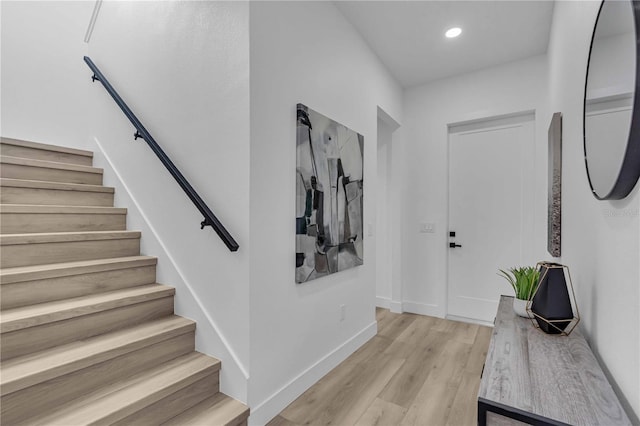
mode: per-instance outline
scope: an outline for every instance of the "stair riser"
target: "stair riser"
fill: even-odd
[[[6,178],[57,182],[87,184],[98,185],[102,185],[102,173],[90,173],[82,171],[54,169],[43,167],[36,167],[23,165],[2,163],[1,168],[0,177]]]
[[[0,146],[0,155],[49,161],[87,166],[92,166],[92,157],[77,155],[69,153],[65,153],[32,148],[1,143]]]
[[[69,208],[64,206],[112,207],[114,200],[113,188],[102,188],[102,169],[92,167],[91,153],[82,150],[49,146],[37,143],[0,138],[0,202],[3,206],[0,212],[0,307],[3,311],[0,323],[0,356],[3,362],[0,411],[0,424],[25,425],[157,425],[165,423],[189,408],[205,406],[214,394],[219,397],[219,361],[195,352],[195,322],[174,316],[174,288],[156,284],[156,258],[140,255],[140,232],[126,232],[126,209]],[[229,426],[246,425],[246,414],[239,418],[237,401],[230,420],[223,419],[231,410],[217,405],[214,423]]]
[[[243,404],[219,392],[204,400],[200,403],[183,412],[161,425],[164,426],[198,426],[206,424],[230,426],[239,426],[246,425],[249,414],[249,409]]]
[[[3,398],[1,420],[3,424],[13,424],[27,420],[31,416],[50,411],[69,401],[87,394],[100,387],[112,384],[177,357],[188,353],[194,350],[194,331],[172,338],[105,362],[48,381],[7,395]]]
[[[57,232],[105,231],[126,229],[126,214],[77,214],[69,213],[65,214],[55,213],[36,214],[30,213],[2,213],[0,216],[0,232],[4,234],[42,233]]]
[[[205,377],[190,385],[160,400],[125,418],[113,423],[113,426],[142,425],[158,425],[174,417],[179,413],[192,407],[207,398],[215,394],[219,389],[219,371]]]
[[[32,244],[25,244],[5,245],[1,247],[2,255],[0,262],[0,267],[7,268],[11,267],[58,263],[85,260],[112,258],[138,255],[140,251],[140,242],[138,237],[128,239],[117,239],[86,241],[56,242]]]
[[[163,298],[96,313],[23,329],[2,334],[0,353],[3,359],[7,359],[50,348],[104,333],[120,329],[154,319],[173,314],[173,297],[163,297]]]
[[[4,204],[55,205],[86,206],[92,206],[113,207],[114,194],[105,192],[90,192],[46,189],[13,187],[2,187],[0,190],[0,202]]]
[[[155,265],[90,273],[13,283],[0,286],[0,303],[2,309],[7,309],[70,298],[83,296],[154,283],[156,279],[156,269]]]

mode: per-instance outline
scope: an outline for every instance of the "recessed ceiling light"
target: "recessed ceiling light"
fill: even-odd
[[[445,32],[445,36],[448,38],[454,38],[459,36],[462,32],[461,28],[457,27],[454,27],[449,29]]]

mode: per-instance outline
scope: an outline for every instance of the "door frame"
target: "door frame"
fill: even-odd
[[[531,165],[531,173],[525,174],[530,180],[528,187],[532,192],[533,198],[532,207],[536,204],[535,193],[535,175],[533,172],[535,169],[535,156],[537,133],[537,111],[533,109],[504,114],[495,115],[469,120],[447,123],[447,143],[446,184],[447,188],[446,197],[446,217],[445,240],[447,245],[445,258],[444,273],[445,278],[443,308],[444,318],[466,322],[470,322],[493,327],[493,323],[469,318],[461,317],[449,314],[450,270],[450,254],[451,250],[448,248],[450,224],[450,200],[451,144],[451,133],[459,133],[476,129],[498,129],[502,128],[513,127],[515,123],[519,122],[532,121],[534,135],[532,143],[528,148],[528,154],[532,160]],[[533,230],[532,233],[535,233],[535,215],[532,208],[530,208],[531,216],[529,220]],[[533,252],[533,248],[529,248],[531,255]],[[453,131],[456,129],[461,129],[458,131]]]
[[[396,131],[401,127],[398,122],[379,106],[377,106],[377,120],[383,123],[389,132],[390,140],[386,141],[388,145],[388,153],[391,157],[391,161],[387,163],[386,175],[387,179],[387,196],[391,195],[386,212],[386,219],[385,229],[388,246],[386,250],[388,255],[390,283],[389,284],[390,296],[388,300],[384,300],[378,297],[377,291],[378,283],[377,269],[378,253],[381,247],[377,238],[376,240],[376,255],[374,271],[375,301],[376,306],[385,308],[397,313],[402,312],[401,252],[402,244],[402,231],[399,219],[400,200],[397,191],[390,191],[391,187],[401,181],[400,170],[396,167],[399,157],[399,142]],[[378,229],[379,204],[378,193],[376,199],[376,208],[375,223],[373,224],[374,238],[381,235],[382,229]],[[379,134],[376,134],[376,181],[379,175],[378,164]],[[369,228],[365,234],[370,236]],[[376,193],[380,190],[376,185]],[[372,227],[369,222],[367,228]]]

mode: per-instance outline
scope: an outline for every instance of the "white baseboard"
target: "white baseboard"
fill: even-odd
[[[491,322],[476,319],[472,318],[462,317],[453,315],[447,315],[446,318],[447,319],[455,321],[477,324],[494,328],[494,324]]]
[[[265,400],[256,406],[251,408],[251,413],[248,421],[249,425],[253,425],[257,426],[266,424],[277,415],[286,407],[309,388],[369,340],[377,334],[377,322],[373,322],[344,343],[319,360]]]
[[[391,302],[389,298],[380,297],[376,297],[376,306],[382,308],[386,309],[390,309]]]
[[[440,306],[433,304],[428,304],[406,301],[402,302],[402,308],[405,312],[423,315],[438,317],[442,318],[444,315]]]
[[[403,313],[405,310],[402,302],[392,301],[390,303],[390,311],[394,313]]]

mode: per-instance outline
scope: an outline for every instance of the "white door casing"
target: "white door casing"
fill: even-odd
[[[396,164],[399,157],[397,153],[399,146],[393,134],[401,125],[378,106],[377,147],[376,221],[376,271],[375,275],[376,287],[376,306],[388,308],[393,312],[402,312],[402,304],[400,270],[401,248],[401,223],[399,219],[400,194],[397,188],[401,180],[398,175],[399,169]]]
[[[391,214],[390,203],[390,187],[392,150],[391,143],[391,129],[380,118],[378,122],[377,173],[377,182],[376,247],[376,292],[378,306],[389,308],[392,298],[392,253],[390,220]]]
[[[532,266],[535,262],[531,259],[533,235],[534,153],[535,130],[533,113],[529,113],[449,127],[449,230],[456,233],[455,237],[448,238],[449,243],[456,243],[463,247],[448,248],[448,267],[447,316],[492,323],[501,294],[513,295],[513,291],[507,282],[497,275],[498,270],[523,265],[526,259]]]

